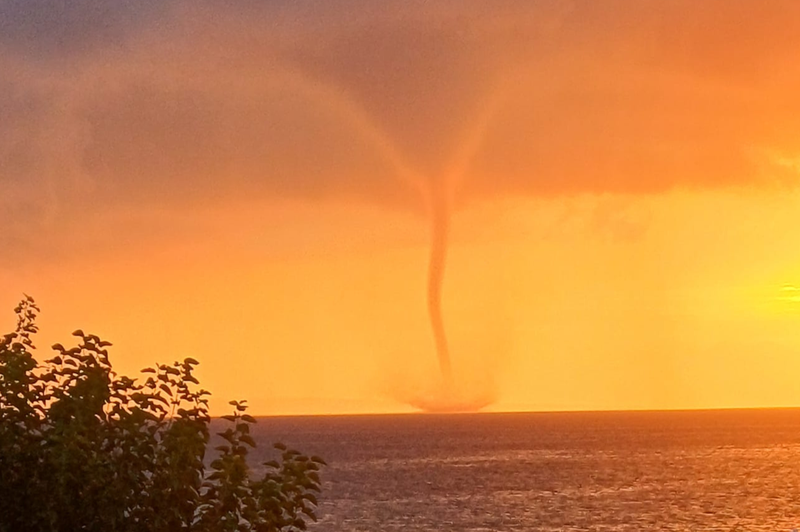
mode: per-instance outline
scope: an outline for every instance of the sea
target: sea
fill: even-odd
[[[279,441],[307,453],[326,458],[318,521],[311,530],[332,532],[445,531],[471,532],[498,531],[791,531],[800,528],[800,410],[790,409],[650,412],[427,414],[260,418],[253,432],[259,444],[254,464],[272,457],[269,444]]]

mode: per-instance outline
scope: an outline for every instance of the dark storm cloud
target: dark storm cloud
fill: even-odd
[[[677,186],[714,187],[795,179],[786,166],[771,164],[776,157],[795,157],[799,104],[800,4],[775,0],[758,5],[724,2],[433,2],[269,2],[177,1],[164,2],[0,0],[0,182],[4,189],[0,212],[7,227],[13,205],[30,204],[31,217],[41,222],[60,209],[80,210],[82,204],[166,203],[234,196],[359,197],[387,202],[407,192],[397,174],[417,175],[424,183],[447,171],[467,138],[478,139],[461,155],[465,164],[463,193],[553,194],[592,191],[651,193]]]
[[[171,3],[158,0],[0,0],[0,45],[8,51],[32,59],[42,59],[46,60],[90,52],[99,47],[122,47],[141,26],[155,24],[166,15],[167,8]]]
[[[0,80],[0,117],[0,166],[3,170],[3,176],[9,180],[18,181],[35,179],[40,158],[35,147],[39,145],[43,121],[47,120],[50,111],[45,97],[19,87],[10,80]]]
[[[342,119],[323,107],[286,93],[271,94],[268,103],[242,96],[228,100],[200,91],[137,85],[107,96],[98,104],[89,104],[83,115],[92,133],[84,152],[84,169],[98,180],[101,188],[121,190],[143,200],[153,191],[169,197],[176,182],[187,184],[182,190],[184,195],[225,194],[236,188],[246,193],[278,192],[295,196],[316,195],[322,188],[334,193],[344,183],[378,194],[374,187],[375,175],[390,173],[374,155],[374,150],[355,133],[336,123]]]

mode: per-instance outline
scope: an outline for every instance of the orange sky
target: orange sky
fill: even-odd
[[[496,2],[491,9],[479,2],[310,2],[145,1],[134,7],[108,0],[80,0],[70,5],[0,1],[0,99],[0,310],[1,331],[13,327],[13,306],[25,291],[42,305],[40,346],[66,341],[76,327],[114,341],[113,362],[123,373],[190,355],[201,360],[200,379],[214,394],[216,414],[232,399],[247,398],[257,414],[409,411],[408,400],[434,387],[438,371],[427,313],[425,286],[429,239],[428,195],[442,183],[454,202],[443,306],[458,386],[495,399],[490,410],[665,408],[800,405],[800,173],[800,5],[789,1],[758,4],[720,2]]]

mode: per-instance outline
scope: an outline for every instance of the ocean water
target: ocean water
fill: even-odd
[[[317,531],[570,531],[575,530],[622,531],[664,530],[675,531],[789,531],[800,526],[800,409],[721,411],[361,416],[261,418],[254,431],[261,447],[278,440],[305,452],[322,455],[330,464],[323,472],[324,488]]]

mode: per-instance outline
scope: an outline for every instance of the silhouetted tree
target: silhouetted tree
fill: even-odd
[[[267,471],[263,478],[253,479],[247,460],[249,449],[257,446],[249,431],[255,419],[246,414],[245,402],[232,401],[233,415],[223,416],[231,426],[219,434],[225,443],[216,448],[219,454],[206,469],[204,461],[209,434],[208,396],[192,373],[198,362],[191,358],[142,370],[142,381],[115,374],[106,351],[111,344],[81,330],[74,331],[79,344],[71,349],[55,343],[55,356],[40,365],[33,355],[38,307],[28,295],[15,310],[18,319],[15,331],[0,338],[0,532],[45,531],[147,532],[278,531],[305,530],[308,519],[315,520],[316,496],[320,489],[319,469],[325,462],[276,444],[282,459],[265,463]]]

